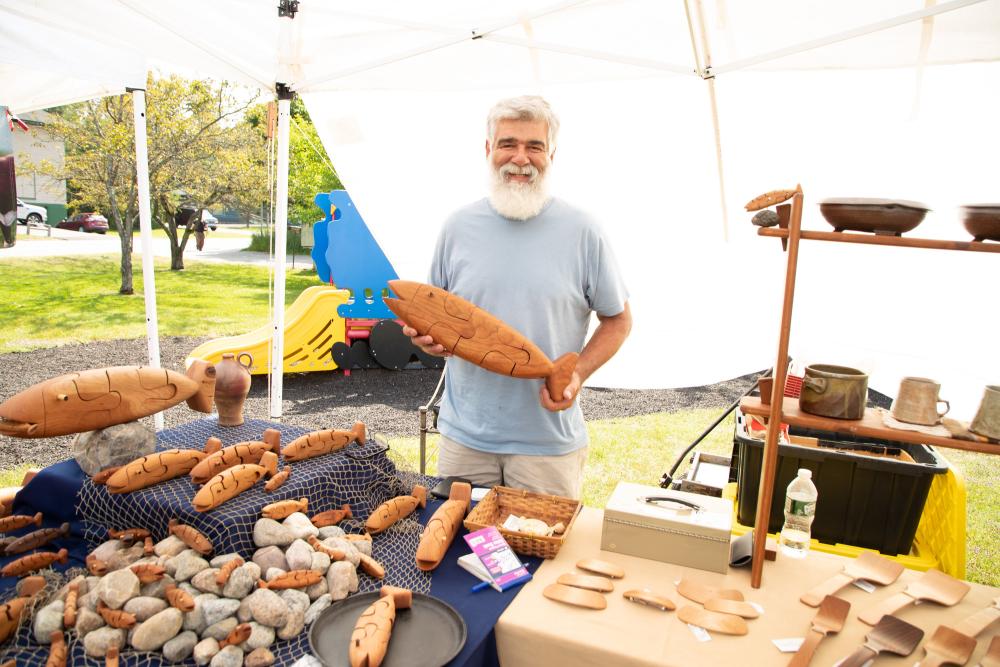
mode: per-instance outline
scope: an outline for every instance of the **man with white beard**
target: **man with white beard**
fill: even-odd
[[[486,155],[489,168],[489,196],[455,212],[445,223],[437,241],[429,282],[474,303],[507,323],[537,345],[551,360],[571,351],[581,352],[576,370],[562,396],[550,396],[543,380],[525,380],[492,373],[457,357],[449,358],[438,423],[441,434],[438,475],[468,478],[476,486],[502,485],[579,499],[588,440],[582,412],[576,397],[584,381],[617,352],[632,328],[627,292],[610,246],[597,224],[584,212],[548,195],[546,178],[554,156],[559,121],[542,97],[525,96],[499,101],[490,112],[487,121]],[[407,326],[403,332],[427,353],[445,356],[444,348]],[[586,337],[592,311],[600,321],[589,341]]]

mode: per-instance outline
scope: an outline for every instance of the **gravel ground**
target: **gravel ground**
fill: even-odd
[[[346,428],[356,420],[364,421],[371,432],[393,436],[418,435],[418,408],[430,398],[440,376],[436,370],[358,370],[347,376],[338,371],[285,375],[283,390],[283,422],[310,428]],[[64,346],[29,352],[0,355],[0,401],[5,399],[40,381],[68,372],[119,365],[142,365],[148,360],[146,339],[135,339]],[[712,385],[678,389],[651,390],[583,389],[581,399],[587,420],[632,416],[696,408],[725,408],[753,383],[755,374]],[[0,470],[8,470],[26,464],[45,466],[66,459],[72,436],[37,439],[17,439],[0,435]],[[160,340],[162,366],[183,372],[185,355],[206,339],[191,337],[165,337]],[[267,376],[255,376],[245,407],[245,416],[267,419],[269,406]],[[165,426],[170,428],[201,416],[182,404],[165,411]],[[152,417],[142,420],[152,429]]]

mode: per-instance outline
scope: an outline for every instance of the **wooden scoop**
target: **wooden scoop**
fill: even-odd
[[[800,597],[800,601],[809,606],[818,607],[827,595],[833,595],[842,588],[859,579],[863,579],[879,585],[887,585],[896,581],[904,569],[901,564],[871,552],[864,552],[855,559],[845,565],[843,572],[837,574],[808,591]]]
[[[820,604],[817,613],[812,622],[811,629],[799,650],[788,664],[788,667],[806,667],[810,662],[819,644],[827,634],[839,632],[842,628],[851,607],[849,602],[833,595],[827,595]]]
[[[1000,618],[1000,596],[993,600],[993,605],[973,614],[954,626],[954,629],[967,636],[976,637],[995,621]]]
[[[924,634],[923,630],[886,613],[867,635],[865,643],[838,665],[841,667],[859,667],[882,652],[888,652],[904,656],[910,655],[922,639]]]
[[[732,635],[746,635],[748,631],[748,626],[743,618],[729,614],[710,611],[692,605],[688,605],[681,608],[677,613],[679,619],[683,622],[717,632]]]
[[[977,643],[975,639],[941,624],[924,644],[926,656],[918,662],[921,667],[938,667],[944,665],[955,665],[960,666],[966,663],[976,648]]]
[[[857,616],[863,622],[870,625],[875,625],[885,615],[893,614],[917,600],[922,600],[932,601],[945,606],[952,606],[956,604],[967,594],[971,587],[968,583],[954,578],[935,569],[927,571],[918,579],[907,586],[905,590],[886,599]]]
[[[743,601],[744,597],[740,591],[733,589],[721,589],[703,584],[687,579],[682,579],[677,585],[677,591],[682,596],[700,604],[704,604],[708,600],[714,598]]]
[[[981,659],[979,663],[980,667],[1000,667],[1000,635],[995,635],[992,640],[986,653]]]

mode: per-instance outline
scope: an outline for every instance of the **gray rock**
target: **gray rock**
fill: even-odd
[[[178,583],[171,577],[166,574],[163,578],[157,581],[142,585],[140,591],[140,596],[151,597],[164,597],[166,587]]]
[[[99,583],[100,583],[101,577],[91,575],[86,577],[87,584],[87,588],[86,592],[94,591]],[[86,591],[81,590],[79,595],[83,595]]]
[[[245,623],[252,620],[252,613],[249,604],[249,597],[243,599],[237,612],[237,618],[240,623]]]
[[[185,613],[183,629],[193,631],[200,635],[204,630],[207,625],[205,618],[204,610],[205,606],[209,601],[217,599],[217,596],[210,594],[202,594],[194,597],[195,607],[191,612]]]
[[[320,572],[321,574],[325,574],[331,563],[330,557],[324,553],[314,551],[312,554],[309,569]]]
[[[179,589],[187,593],[193,597],[202,594],[202,592],[190,584],[190,582],[180,582],[177,586]]]
[[[135,615],[137,622],[142,623],[167,608],[168,604],[166,600],[161,598],[145,596],[140,596],[131,599],[125,604],[123,608],[127,613],[131,613]]]
[[[98,599],[97,588],[93,588],[87,593],[78,597],[77,606],[78,610],[87,609],[91,611],[96,611]]]
[[[140,585],[138,577],[130,570],[126,568],[111,572],[104,576],[97,588],[97,595],[110,609],[121,609],[128,600],[139,595]]]
[[[154,553],[159,556],[173,557],[181,553],[189,548],[182,540],[176,536],[171,534],[159,542],[154,547]]]
[[[269,589],[259,588],[248,597],[248,602],[253,619],[259,623],[276,628],[280,628],[286,625],[289,611],[287,605],[281,597]]]
[[[210,626],[228,617],[235,615],[240,605],[240,600],[224,598],[212,600],[204,602],[204,616],[206,625]]]
[[[194,648],[198,642],[198,635],[192,631],[184,631],[164,644],[162,648],[162,652],[165,659],[171,662],[180,662],[186,659],[192,655]]]
[[[310,606],[310,601],[307,594],[301,591],[294,589],[284,589],[279,595],[286,603],[290,610],[300,610],[304,612]]]
[[[290,570],[305,570],[310,568],[312,561],[313,548],[306,542],[301,539],[297,539],[285,550],[285,557]]]
[[[369,541],[363,540],[358,541],[348,541],[349,544],[358,552],[370,557],[372,556],[372,549],[373,543]]]
[[[286,572],[277,568],[269,568],[266,573],[264,577],[265,581],[269,582],[278,577],[286,573]]]
[[[78,585],[78,597],[87,593],[89,589],[86,576],[80,575],[64,584],[54,597],[54,599],[65,600],[65,598],[70,586],[75,583]]]
[[[71,447],[71,454],[85,473],[92,476],[104,469],[125,464],[154,452],[156,444],[156,435],[138,421],[132,421],[78,434],[74,437]]]
[[[314,601],[312,603],[305,613],[305,623],[310,624],[314,622],[319,615],[321,613],[332,604],[332,596],[329,594],[323,594]]]
[[[220,650],[218,641],[212,638],[206,638],[195,645],[193,652],[194,659],[197,665],[201,666],[208,665],[214,657]]]
[[[143,543],[137,543],[129,547],[118,551],[109,558],[106,562],[109,571],[113,571],[128,567],[143,558],[145,554]]]
[[[354,542],[349,541],[341,538],[328,538],[322,542],[324,545],[345,552],[345,560],[349,561],[356,569],[360,562],[360,553]]]
[[[325,576],[317,583],[307,587],[304,591],[310,600],[315,600],[329,592],[329,586]]]
[[[124,647],[126,639],[126,631],[109,627],[101,627],[88,633],[84,639],[84,645],[86,654],[92,657],[104,659],[109,648],[115,646],[120,650]]]
[[[356,571],[352,565],[347,561],[339,561],[332,564],[328,570],[326,575],[326,579],[329,589],[329,593],[334,601],[345,599],[348,595],[351,584],[351,575],[356,581],[357,577]]]
[[[291,532],[294,538],[299,539],[306,539],[309,535],[318,536],[320,530],[315,527],[306,515],[300,512],[294,512],[282,521],[282,525]]]
[[[96,559],[106,562],[117,552],[124,547],[122,540],[112,539],[99,544],[91,553]]]
[[[105,622],[103,618],[99,614],[92,610],[84,608],[78,608],[76,623],[74,627],[77,634],[80,638],[84,638],[90,632],[104,626]]]
[[[137,626],[130,640],[133,647],[140,651],[151,651],[160,649],[165,643],[176,636],[182,627],[184,613],[174,607],[168,607]]]
[[[278,546],[271,546],[267,546],[257,550],[252,557],[252,561],[257,564],[262,572],[266,572],[269,568],[274,567],[288,571],[288,565],[283,552]]]
[[[275,546],[288,546],[296,537],[291,530],[274,520],[267,518],[261,518],[254,524],[253,537],[254,542],[258,547]]]
[[[342,537],[345,533],[341,527],[337,526],[328,526],[319,529],[318,538],[322,541],[329,537]]]
[[[172,573],[170,567],[167,568],[168,573],[178,582],[183,582],[188,580],[196,574],[210,567],[208,561],[203,558],[195,551],[189,549],[179,554],[173,558],[172,565]]]
[[[55,631],[59,631],[63,630],[63,612],[65,608],[65,603],[60,600],[56,600],[36,612],[33,622],[33,629],[35,641],[40,644],[51,644],[50,636]]]
[[[275,640],[275,630],[269,626],[250,621],[251,633],[249,637],[242,645],[243,649],[251,652],[259,648],[269,647]]]
[[[275,663],[275,657],[269,649],[263,647],[252,650],[244,659],[244,667],[269,667]]]
[[[244,598],[252,592],[257,585],[261,572],[260,566],[253,562],[249,562],[235,569],[223,589],[223,595],[227,597],[238,599]]]
[[[277,635],[279,639],[290,639],[300,634],[304,628],[304,621],[305,609],[295,609],[289,611],[285,626],[278,630]]]
[[[227,617],[207,627],[202,634],[203,637],[209,637],[214,638],[220,642],[224,639],[237,627],[238,623],[235,617]]]
[[[211,559],[209,563],[212,568],[221,568],[226,563],[233,559],[242,557],[237,553],[228,553],[226,554],[218,555]]]
[[[191,579],[190,583],[196,588],[201,591],[218,595],[222,595],[222,587],[216,582],[216,577],[220,569],[211,567],[196,573]]]
[[[210,663],[210,667],[241,667],[244,659],[244,653],[238,646],[226,646],[213,657]]]

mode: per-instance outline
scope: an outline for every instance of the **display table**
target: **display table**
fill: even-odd
[[[732,569],[725,575],[600,551],[603,511],[584,507],[557,558],[545,562],[498,621],[495,629],[500,663],[504,666],[563,664],[579,667],[629,664],[662,667],[669,665],[786,665],[792,654],[781,654],[770,640],[806,636],[816,610],[797,601],[802,593],[842,570],[847,558],[812,551],[804,561],[781,557],[768,565],[762,588],[755,590],[750,587],[750,568]],[[749,634],[735,637],[711,632],[711,641],[700,642],[674,612],[664,612],[624,600],[621,593],[632,588],[649,588],[674,600],[678,608],[692,603],[679,595],[674,584],[684,576],[705,584],[742,590],[747,601],[760,604],[766,610],[759,618],[748,620]],[[558,603],[544,598],[541,591],[561,574],[574,571],[577,560],[594,556],[622,565],[626,578],[614,581],[615,590],[607,595],[608,608],[598,612]],[[850,585],[837,594],[853,605],[842,632],[821,642],[811,664],[832,666],[862,644],[870,627],[857,619],[857,613],[896,593],[922,573],[906,569],[899,580],[870,594]],[[925,640],[942,624],[952,625],[991,605],[1000,589],[972,584],[972,589],[960,604],[949,608],[930,603],[906,607],[897,616],[925,630]],[[1000,632],[1000,622],[979,634],[977,649],[968,664],[975,665],[988,648],[990,637]],[[907,658],[888,655],[878,658],[878,664],[914,665],[924,654],[923,643]]]

